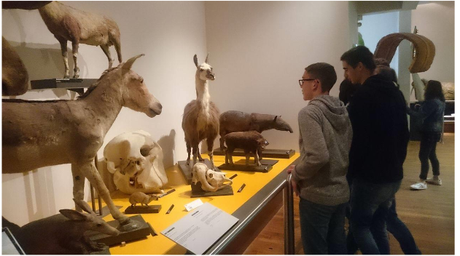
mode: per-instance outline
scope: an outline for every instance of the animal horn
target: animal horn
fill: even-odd
[[[208,59],[209,53],[208,53],[205,60],[205,63],[208,63]]]
[[[196,66],[198,69],[198,62],[197,55],[195,54],[193,59]]]
[[[146,54],[140,54],[131,58],[127,61],[124,63],[122,68],[125,72],[130,70],[135,60],[145,55]]]

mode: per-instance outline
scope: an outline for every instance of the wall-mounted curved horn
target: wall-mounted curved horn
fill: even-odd
[[[143,56],[145,56],[145,54],[140,54],[131,58],[123,64],[122,68],[125,72],[130,70],[134,62],[134,61]]]
[[[409,33],[394,33],[388,35],[384,37],[378,42],[374,55],[375,58],[383,58],[391,62],[396,50],[399,45],[401,41],[405,39],[409,41],[413,44],[416,51],[416,54],[412,61],[411,65],[409,66],[409,70],[411,73],[415,73],[427,71],[430,67],[433,61],[435,54],[435,46],[431,40],[423,36],[417,34]]]

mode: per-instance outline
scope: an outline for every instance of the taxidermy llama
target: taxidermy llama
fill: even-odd
[[[184,111],[182,123],[182,127],[184,131],[187,150],[188,155],[187,160],[188,165],[190,161],[191,150],[193,147],[193,162],[195,165],[197,157],[200,161],[204,161],[201,156],[199,150],[199,143],[206,138],[207,142],[208,154],[213,167],[214,169],[213,154],[213,143],[219,131],[219,111],[215,104],[210,99],[208,84],[208,80],[215,81],[215,76],[213,72],[213,68],[207,63],[208,59],[207,55],[205,62],[200,65],[198,65],[197,55],[194,55],[194,62],[197,68],[195,77],[197,98],[186,105]]]
[[[107,57],[109,62],[109,68],[111,68],[113,63],[110,52],[109,47],[114,45],[118,56],[119,63],[122,62],[120,39],[120,34],[118,26],[113,20],[103,16],[78,10],[69,6],[67,6],[59,2],[52,2],[38,9],[43,20],[50,31],[60,43],[65,67],[65,78],[69,78],[69,67],[67,53],[67,41],[72,41],[72,51],[74,63],[74,79],[79,77],[79,70],[77,62],[78,48],[80,43],[97,46],[100,46]]]
[[[96,83],[91,86],[86,93],[76,100],[31,101],[19,100],[2,100],[2,125],[3,129],[2,138],[2,149],[3,173],[17,173],[24,172],[47,166],[70,163],[72,172],[74,186],[73,191],[75,200],[83,200],[84,192],[84,182],[85,176],[97,190],[108,206],[113,217],[121,223],[127,223],[129,219],[116,208],[107,189],[94,165],[93,160],[103,143],[105,135],[112,125],[123,106],[143,113],[152,118],[161,113],[162,107],[159,101],[149,93],[142,77],[130,69],[134,61],[142,55],[138,55],[121,64],[117,67],[105,71]]]

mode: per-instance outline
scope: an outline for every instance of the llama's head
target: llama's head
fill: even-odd
[[[215,75],[213,71],[213,68],[207,63],[208,59],[208,54],[207,56],[204,63],[198,65],[198,61],[196,53],[194,56],[194,61],[195,65],[197,68],[197,74],[196,74],[198,78],[204,81],[209,80],[215,80]]]

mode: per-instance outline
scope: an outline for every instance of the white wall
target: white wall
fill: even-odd
[[[195,88],[194,77],[196,68],[193,62],[193,54],[198,54],[202,59],[206,52],[205,9],[203,2],[133,2],[66,2],[64,3],[79,9],[109,16],[117,22],[121,32],[122,55],[125,60],[140,53],[146,53],[145,57],[139,58],[133,66],[134,71],[143,76],[149,90],[163,105],[163,111],[161,115],[151,119],[144,114],[127,109],[123,109],[106,136],[105,143],[122,132],[142,129],[149,132],[160,143],[165,153],[165,167],[171,166],[179,159],[185,159],[186,154],[181,123],[183,109],[188,102],[195,97]],[[72,180],[69,164],[44,168],[24,174],[14,174],[2,175],[2,200],[3,216],[21,226],[30,221],[57,213],[60,208],[73,207],[72,196]],[[37,11],[13,10],[2,10],[3,36],[14,46],[28,69],[31,80],[47,78],[63,77],[63,66],[58,42],[48,30]],[[98,78],[107,67],[107,59],[100,48],[86,45],[80,45],[79,60],[82,78]],[[70,98],[75,95],[64,90],[48,90],[39,92],[29,92],[21,98]],[[104,145],[98,154],[101,158]],[[112,57],[116,56],[112,47]]]
[[[454,51],[455,47],[454,20],[455,14],[454,1],[447,1],[445,2],[434,2],[419,4],[416,9],[412,11],[412,26],[417,26],[420,35],[422,35],[430,39],[434,44],[436,48],[436,54],[433,62],[431,68],[427,71],[419,74],[421,78],[431,79],[448,82],[454,82],[455,78],[454,65],[455,60]]]
[[[398,11],[389,12],[363,15],[362,26],[357,30],[362,34],[365,45],[370,51],[374,53],[376,48],[377,44],[381,38],[389,34],[399,32],[398,26],[399,22]],[[397,73],[398,70],[398,64],[399,58],[397,50],[394,56],[390,65]]]
[[[338,88],[343,76],[340,57],[352,44],[350,37],[348,2],[94,2],[64,2],[69,5],[79,9],[110,16],[118,23],[121,32],[122,52],[125,60],[140,53],[147,55],[134,63],[133,70],[143,76],[150,91],[163,104],[163,113],[153,119],[128,109],[123,109],[106,136],[104,145],[99,152],[100,158],[105,144],[120,133],[140,129],[150,132],[163,148],[166,168],[187,157],[181,124],[183,109],[188,102],[196,97],[194,80],[195,68],[192,58],[196,52],[201,62],[209,51],[209,62],[214,68],[218,79],[210,84],[211,96],[222,112],[233,109],[249,112],[280,114],[292,126],[294,133],[275,131],[264,132],[264,136],[269,140],[271,148],[294,149],[298,151],[298,136],[297,113],[305,105],[298,82],[307,66],[315,62],[327,62],[335,66],[338,76],[338,81],[331,93],[338,97]],[[21,174],[2,175],[2,198],[3,216],[19,225],[57,213],[59,209],[72,207],[72,180],[69,165],[41,168],[37,171]],[[37,11],[2,10],[3,35],[15,48],[25,63],[31,80],[63,76],[63,66],[58,43],[47,29]],[[79,63],[82,78],[98,78],[108,65],[102,50],[94,46],[80,45]],[[74,98],[75,94],[62,90],[31,91],[20,98]]]
[[[302,77],[305,67],[316,62],[327,62],[335,66],[338,76],[338,80],[331,94],[338,96],[339,85],[343,78],[343,74],[340,57],[350,46],[348,14],[348,2],[206,2],[207,47],[217,78],[211,85],[211,97],[222,112],[232,110],[281,115],[293,128],[294,134],[272,130],[264,132],[263,136],[270,142],[269,148],[280,149],[294,149],[298,152],[298,132],[297,113],[306,104],[303,100],[298,80]]]

